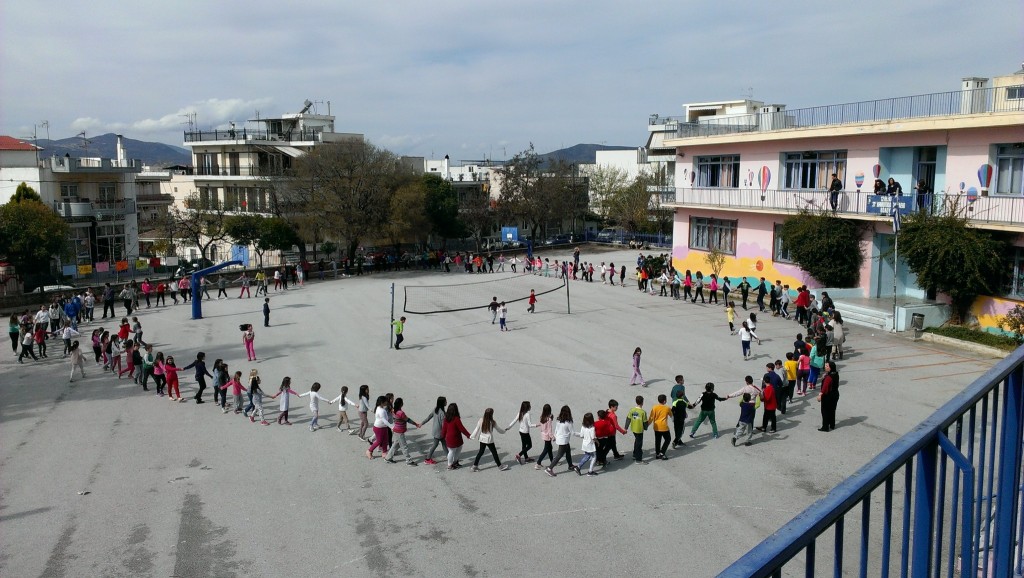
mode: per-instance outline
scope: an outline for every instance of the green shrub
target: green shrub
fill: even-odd
[[[961,340],[968,341],[991,347],[997,348],[1006,351],[1013,351],[1019,345],[1013,337],[981,331],[958,325],[951,325],[942,327],[925,329],[925,332]]]
[[[1024,343],[1024,306],[1018,304],[1005,315],[999,317],[998,320],[1001,327],[1009,330],[1013,335],[1018,344]]]
[[[858,283],[863,256],[860,246],[862,226],[856,222],[838,217],[826,210],[818,214],[804,209],[798,214],[786,220],[783,225],[780,233],[784,244],[798,265],[823,285],[829,287],[855,287]]]

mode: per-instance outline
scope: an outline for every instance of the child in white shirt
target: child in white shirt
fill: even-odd
[[[300,395],[300,397],[310,397],[310,410],[313,416],[310,426],[310,431],[312,432],[318,429],[319,405],[319,401],[322,400],[329,403],[329,400],[318,393],[321,387],[320,382],[314,382],[311,387],[310,391]]]
[[[590,463],[587,476],[596,476],[598,472],[594,472],[596,448],[596,437],[593,414],[588,412],[584,416],[582,422],[582,426],[579,432],[574,435],[583,439],[581,449],[583,456],[575,468],[578,475],[582,475],[582,467],[588,462]]]

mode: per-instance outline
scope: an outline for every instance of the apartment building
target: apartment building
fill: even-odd
[[[833,173],[844,183],[836,211],[845,218],[861,220],[870,226],[860,242],[865,257],[857,288],[830,291],[831,295],[857,300],[902,298],[904,305],[886,319],[867,321],[903,330],[907,327],[912,301],[930,302],[927,288],[921,287],[905,263],[887,258],[893,239],[889,197],[872,194],[874,178],[899,182],[904,194],[896,200],[901,212],[927,210],[952,198],[967,206],[969,218],[974,226],[1020,233],[1024,227],[1024,70],[991,79],[971,77],[962,79],[959,91],[796,109],[749,100],[687,104],[685,116],[676,120],[674,133],[663,140],[660,150],[670,146],[674,150],[675,180],[673,260],[677,268],[707,271],[705,256],[715,246],[730,256],[722,275],[784,281],[791,286],[821,287],[792,261],[778,233],[784,220],[804,208],[832,208],[827,190]],[[1019,238],[1009,259],[1012,264],[999,294],[979,297],[971,311],[983,326],[995,329],[997,317],[1024,300],[1024,241]]]
[[[40,148],[11,137],[0,137],[0,196],[6,201],[22,181],[33,187],[47,205],[68,222],[71,229],[69,242],[73,249],[74,263],[62,262],[64,274],[76,276],[125,268],[138,259],[138,225],[136,203],[136,178],[143,168],[140,160],[127,159],[119,134],[116,158],[45,156]]]

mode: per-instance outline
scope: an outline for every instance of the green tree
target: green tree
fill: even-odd
[[[442,248],[445,240],[463,238],[468,234],[465,224],[460,220],[458,197],[450,182],[434,174],[426,174],[421,177],[425,192],[425,211],[431,226],[431,231],[442,239]]]
[[[617,167],[599,165],[588,172],[590,194],[596,212],[603,217],[608,217],[612,202],[630,186],[631,182],[626,171]]]
[[[70,229],[66,222],[47,206],[40,202],[25,199],[21,202],[11,202],[0,206],[0,253],[16,266],[20,272],[35,273],[46,272],[49,268],[52,257],[66,253]]]
[[[26,182],[22,182],[16,189],[16,192],[11,196],[11,202],[18,203],[24,201],[32,201],[41,202],[41,196],[30,186]]]
[[[651,210],[651,194],[647,189],[648,181],[644,175],[640,175],[627,187],[621,190],[608,201],[608,217],[626,229],[630,233],[649,231],[652,226],[650,208]]]
[[[426,211],[426,204],[427,191],[422,180],[413,180],[399,187],[392,196],[390,202],[390,217],[385,227],[390,242],[397,248],[403,241],[424,242],[431,228],[431,222]]]
[[[224,226],[227,217],[223,204],[216,202],[204,202],[196,193],[186,198],[184,202],[185,209],[173,208],[169,209],[169,217],[173,233],[172,237],[190,242],[198,248],[203,259],[207,259],[209,248],[215,243],[224,240],[227,236]]]
[[[825,286],[830,287],[855,287],[858,282],[863,256],[860,246],[862,228],[856,222],[838,217],[827,211],[816,213],[808,210],[804,210],[784,222],[780,234],[786,248],[800,267]]]
[[[502,183],[498,203],[504,220],[524,220],[530,228],[530,237],[536,239],[541,226],[546,223],[549,212],[545,204],[540,180],[542,160],[536,153],[532,143],[529,148],[519,153],[497,170],[496,174]]]
[[[1005,257],[1009,242],[1005,234],[973,228],[965,216],[964,209],[953,199],[934,214],[915,213],[904,219],[898,238],[898,255],[905,259],[911,271],[915,273],[918,283],[923,287],[947,294],[951,299],[953,311],[952,321],[957,324],[966,319],[969,308],[979,294],[996,294],[1005,269]]]
[[[290,223],[279,217],[265,217],[261,215],[245,214],[225,217],[224,228],[226,235],[239,244],[253,247],[257,256],[259,267],[263,267],[263,255],[270,250],[287,250],[300,242],[298,235]]]
[[[336,244],[330,241],[326,241],[320,245],[320,249],[325,253],[328,258],[330,258],[332,254],[336,252],[338,248]]]

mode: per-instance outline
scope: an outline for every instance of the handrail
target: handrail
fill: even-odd
[[[931,415],[819,500],[791,520],[722,572],[720,576],[764,577],[777,575],[782,566],[809,546],[830,527],[839,522],[857,505],[929,446],[935,444],[939,435],[953,425],[1014,373],[1020,373],[1024,364],[1024,348],[1018,348]],[[1014,440],[1019,448],[1022,440]],[[1020,471],[1021,464],[1017,462],[1016,467]]]

